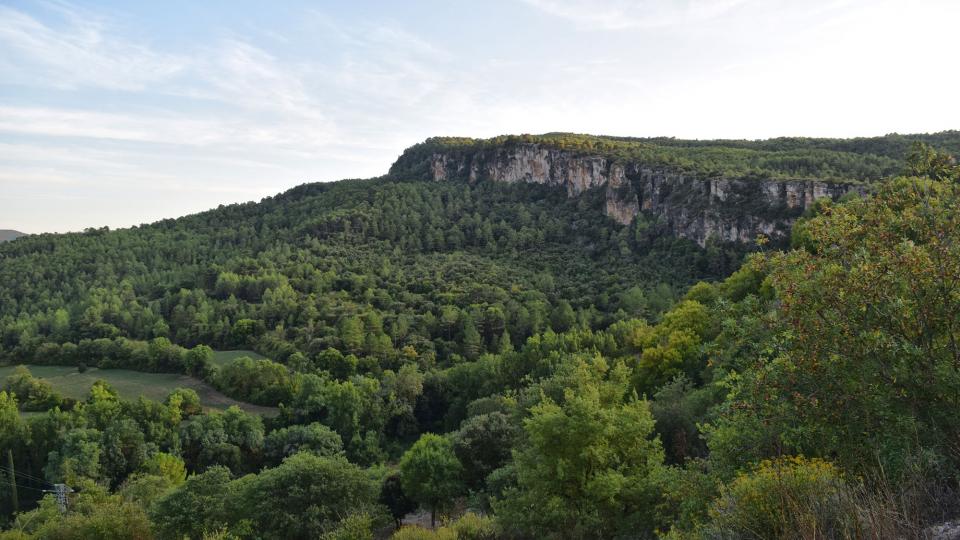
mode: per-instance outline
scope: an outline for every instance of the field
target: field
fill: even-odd
[[[265,359],[266,357],[250,350],[229,350],[227,351],[215,351],[214,354],[212,363],[218,367],[220,367],[235,359],[246,356],[256,360],[261,359]]]
[[[64,396],[80,400],[86,398],[93,383],[100,378],[106,381],[125,399],[136,399],[141,395],[153,400],[162,401],[175,387],[191,388],[197,392],[205,409],[223,410],[235,404],[247,412],[269,416],[277,413],[277,408],[259,406],[231,399],[201,380],[185,375],[157,373],[148,373],[118,369],[103,370],[96,368],[90,368],[84,373],[79,373],[76,367],[64,366],[47,366],[29,365],[28,367],[34,376],[49,381],[55,390]],[[1,366],[0,371],[0,381],[13,372],[14,366]]]

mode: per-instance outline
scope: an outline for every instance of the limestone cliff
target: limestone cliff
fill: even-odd
[[[811,180],[740,179],[700,176],[642,163],[620,163],[603,156],[582,154],[531,143],[429,155],[425,168],[434,181],[454,180],[538,183],[562,187],[570,197],[576,197],[589,189],[605,189],[605,213],[621,224],[630,224],[640,212],[658,219],[676,236],[690,239],[703,246],[711,236],[723,241],[751,242],[761,233],[776,241],[785,239],[794,220],[817,199],[824,197],[836,199],[851,191],[862,194],[866,192],[865,185]]]

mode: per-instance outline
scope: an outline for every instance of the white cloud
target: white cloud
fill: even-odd
[[[0,75],[5,81],[65,89],[92,87],[122,90],[141,90],[156,82],[166,80],[183,70],[188,60],[180,56],[158,53],[138,43],[108,35],[109,29],[105,19],[88,14],[82,14],[62,5],[56,10],[61,16],[60,24],[56,27],[41,22],[27,14],[6,6],[0,6],[0,45],[5,51],[0,62]]]
[[[402,148],[433,135],[489,136],[517,132],[574,131],[626,135],[673,135],[681,137],[756,137],[784,135],[864,135],[955,127],[960,119],[950,106],[958,77],[945,68],[960,4],[946,0],[917,0],[916,7],[889,0],[721,0],[717,2],[652,0],[522,0],[538,9],[523,14],[498,12],[494,20],[460,21],[485,31],[505,31],[478,49],[440,18],[414,33],[401,23],[367,19],[335,20],[318,12],[304,12],[298,28],[214,29],[211,38],[177,46],[136,35],[122,21],[66,6],[49,13],[0,7],[0,212],[0,218],[31,220],[26,230],[75,229],[98,224],[125,225],[275,193],[301,182],[383,174]],[[96,212],[17,205],[11,200],[41,200],[44,195],[99,197]],[[583,28],[618,31],[571,33],[554,16]],[[524,25],[522,36],[510,35],[510,22]]]
[[[606,30],[618,30],[659,27],[708,20],[724,15],[737,8],[754,0],[522,0],[526,3],[550,15],[566,19],[584,27]]]

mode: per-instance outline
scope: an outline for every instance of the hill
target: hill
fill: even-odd
[[[15,369],[0,388],[0,439],[21,498],[0,495],[0,513],[11,518],[16,537],[65,537],[73,531],[131,530],[130,537],[200,537],[213,530],[241,538],[365,537],[419,508],[441,516],[469,506],[484,512],[455,516],[439,532],[401,531],[395,537],[570,538],[919,538],[936,522],[960,514],[960,421],[955,413],[960,394],[957,278],[960,274],[960,167],[928,145],[913,147],[907,160],[892,153],[910,140],[895,136],[867,140],[683,141],[547,135],[489,141],[429,142],[408,151],[384,178],[303,185],[273,197],[129,229],[34,235],[0,245],[0,365],[30,364],[43,378]],[[277,413],[265,417],[240,410],[204,411],[196,391],[168,389],[187,381]],[[78,488],[64,517],[42,490],[63,481]],[[128,397],[153,380],[164,386],[156,401]],[[949,147],[954,132],[917,137]],[[655,160],[656,156],[685,156],[692,168]],[[744,234],[771,228],[773,243]],[[803,165],[785,165],[802,153]]]
[[[389,366],[401,360],[405,346],[441,363],[497,349],[507,328],[513,346],[550,326],[560,331],[578,322],[599,327],[635,313],[656,314],[670,303],[676,291],[699,279],[722,276],[735,268],[744,247],[716,245],[704,250],[690,242],[665,235],[654,225],[642,230],[619,225],[604,216],[602,192],[574,200],[549,186],[414,182],[376,179],[305,185],[255,204],[231,205],[193,216],[124,230],[31,236],[0,248],[0,330],[15,338],[5,341],[0,357],[16,362],[35,357],[41,343],[124,338],[147,340],[162,336],[187,347],[202,343],[218,348],[251,348],[282,362],[297,350],[313,358],[329,347],[362,356],[377,356],[377,364]],[[477,344],[463,345],[463,337],[478,332]]]
[[[637,315],[655,320],[685,287],[702,279],[719,279],[733,272],[759,232],[785,243],[792,223],[820,197],[865,193],[871,183],[906,166],[896,153],[913,140],[928,140],[945,147],[960,145],[960,132],[938,134],[860,139],[776,139],[768,141],[693,141],[604,137],[563,134],[500,137],[488,140],[435,138],[406,150],[385,178],[304,185],[258,202],[225,206],[199,214],[116,231],[105,229],[59,235],[34,235],[0,246],[0,334],[0,362],[77,363],[67,344],[124,339],[145,341],[163,337],[184,348],[204,344],[219,349],[252,349],[284,364],[297,353],[314,366],[328,348],[355,355],[367,371],[397,368],[411,353],[441,367],[521,344],[546,329],[561,331],[576,325],[597,329]],[[710,170],[747,176],[739,179],[699,177]],[[542,161],[525,153],[529,149],[551,152]],[[654,167],[702,172],[650,173]],[[849,181],[810,180],[816,174]]]
[[[18,231],[12,230],[0,230],[0,242],[4,242],[8,241],[13,240],[20,237],[25,236],[25,234]]]

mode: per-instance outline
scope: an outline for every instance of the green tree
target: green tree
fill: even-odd
[[[875,196],[834,206],[829,212],[806,222],[810,248],[772,255],[768,260],[755,260],[752,265],[769,271],[768,281],[775,290],[779,309],[775,332],[734,385],[734,399],[710,436],[711,455],[737,463],[743,448],[765,449],[765,458],[784,452],[829,457],[846,470],[862,471],[877,464],[893,479],[915,464],[918,447],[929,458],[933,456],[960,465],[952,448],[955,433],[960,432],[960,418],[952,411],[960,393],[960,329],[956,315],[960,310],[960,297],[954,291],[954,278],[960,271],[960,184],[903,178],[884,185]]]
[[[382,483],[380,493],[379,502],[387,508],[394,520],[395,528],[399,529],[405,516],[417,509],[417,502],[408,497],[403,490],[401,477],[398,473],[394,473],[387,476]]]
[[[365,471],[341,457],[323,457],[308,453],[298,453],[285,460],[280,466],[264,470],[259,474],[238,481],[235,500],[229,503],[232,515],[237,519],[248,520],[253,531],[265,538],[317,538],[336,529],[345,517],[360,512],[374,513],[378,487]]]
[[[177,388],[168,395],[166,402],[170,407],[177,409],[181,413],[183,417],[189,417],[202,413],[202,405],[199,396],[196,391],[190,388]]]
[[[462,323],[463,331],[462,345],[464,354],[467,358],[473,360],[482,352],[482,338],[472,318],[468,316],[465,316]]]
[[[628,315],[636,317],[642,316],[646,313],[647,307],[647,298],[642,288],[638,286],[634,286],[622,293],[620,300],[620,306]]]
[[[916,141],[912,145],[907,158],[907,165],[905,173],[910,176],[926,177],[934,180],[955,182],[960,181],[960,166],[958,166],[954,157],[946,153],[940,152],[924,142]]]
[[[228,526],[229,522],[224,506],[228,496],[232,495],[229,489],[231,474],[228,468],[216,466],[201,474],[192,476],[186,479],[185,483],[158,500],[151,509],[150,516],[160,538],[169,539],[177,539],[185,537],[198,538]]]
[[[488,475],[508,462],[511,456],[511,450],[518,435],[519,428],[502,412],[492,412],[472,417],[463,422],[460,428],[453,436],[454,450],[464,469],[464,482],[472,489],[482,488]]]
[[[18,515],[13,526],[13,531],[21,531],[26,534],[21,536],[14,532],[12,538],[51,538],[67,540],[83,540],[93,538],[108,540],[127,540],[133,538],[152,538],[151,524],[142,507],[137,504],[125,501],[118,495],[111,494],[104,488],[90,481],[74,484],[78,489],[71,502],[70,512],[65,515],[59,512],[56,501],[52,495],[46,496],[35,510]],[[0,537],[7,538],[4,534],[0,532]]]
[[[628,371],[621,365],[609,372],[609,380],[598,384],[589,381],[607,369],[601,359],[592,369],[583,364],[578,370],[576,388],[566,388],[562,404],[548,398],[531,409],[531,417],[523,422],[528,442],[515,454],[517,485],[507,490],[503,498],[493,503],[500,520],[507,528],[522,536],[545,538],[611,538],[649,535],[653,531],[657,493],[655,478],[662,466],[664,455],[659,440],[654,437],[654,422],[646,402],[627,395]]]
[[[442,511],[451,505],[454,498],[462,493],[464,489],[461,476],[463,469],[454,452],[452,443],[446,438],[438,435],[426,433],[401,457],[400,469],[403,491],[420,504],[430,509],[431,515],[431,524],[435,525],[437,512]]]
[[[264,455],[268,462],[278,465],[286,458],[300,452],[309,452],[321,456],[334,456],[343,454],[343,445],[341,437],[327,426],[319,423],[312,423],[307,425],[295,425],[282,428],[272,431],[266,436],[264,444]]]
[[[568,330],[576,324],[576,314],[569,302],[565,300],[561,300],[551,313],[550,318],[550,323],[553,330],[557,332],[562,332]]]
[[[162,452],[158,452],[147,459],[142,463],[141,468],[146,473],[162,477],[168,480],[172,486],[178,486],[184,483],[186,479],[186,468],[183,460],[175,455]]]
[[[364,345],[364,328],[363,321],[358,316],[350,316],[341,320],[340,325],[340,340],[346,350],[352,353],[360,353]]]

